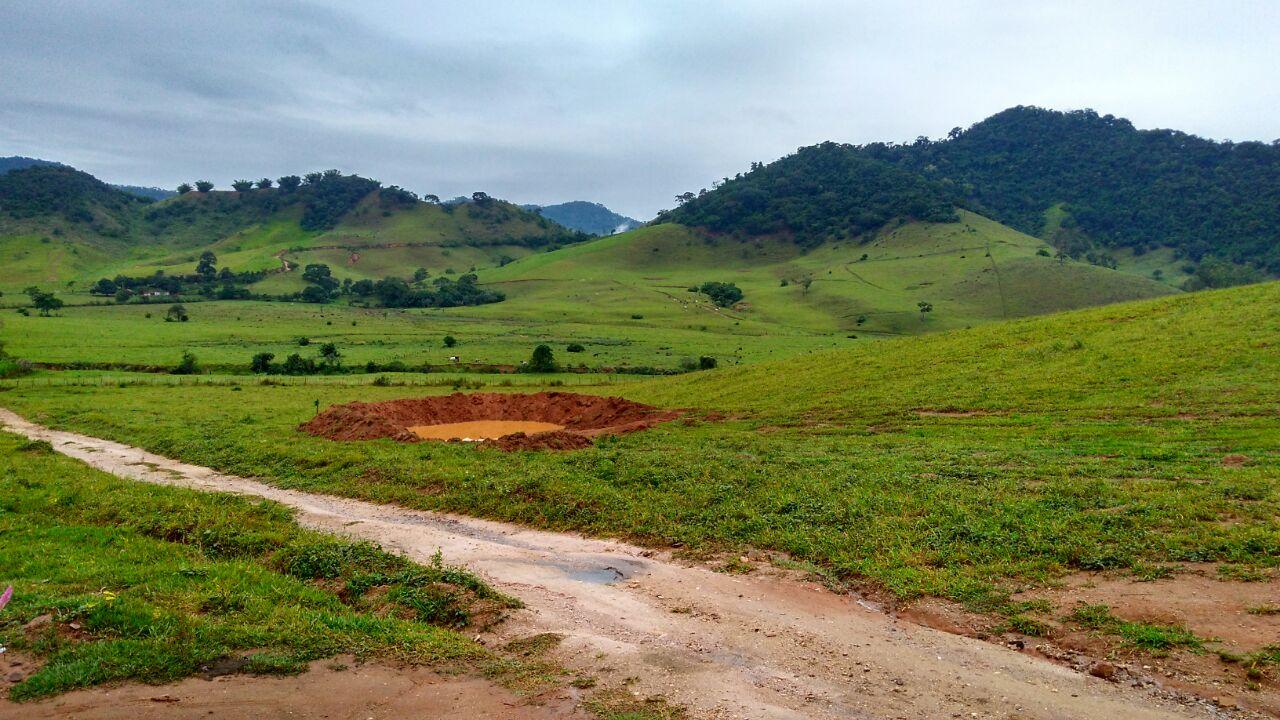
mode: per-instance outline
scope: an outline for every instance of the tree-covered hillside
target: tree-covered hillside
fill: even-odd
[[[1251,263],[1272,274],[1280,273],[1280,142],[1216,142],[1173,130],[1139,130],[1128,120],[1087,110],[1062,112],[1032,107],[1014,107],[938,141],[919,140],[907,146],[868,145],[863,149],[869,156],[891,161],[933,179],[950,181],[963,192],[963,205],[1025,232],[1068,244],[1076,235],[1110,248],[1130,248],[1139,253],[1162,246],[1174,247],[1185,258],[1196,263],[1209,256],[1237,263]],[[1065,214],[1060,225],[1048,223],[1047,212],[1060,205]]]
[[[859,147],[829,142],[799,149],[796,153],[769,164],[753,163],[750,172],[726,180],[713,190],[678,195],[679,208],[661,214],[660,222],[674,222],[722,233],[751,235],[778,234],[790,236],[801,246],[815,246],[828,239],[841,239],[872,231],[897,218],[936,222],[951,222],[957,219],[955,208],[957,193],[947,184],[869,156]]]
[[[1087,110],[1064,112],[1017,106],[935,142],[923,137],[909,144],[877,143],[860,146],[826,143],[804,148],[769,165],[753,164],[749,172],[721,182],[713,190],[676,196],[681,205],[659,219],[738,236],[790,234],[803,246],[868,233],[895,219],[942,221],[953,219],[955,207],[968,209],[1051,242],[1065,255],[1114,268],[1119,251],[1132,258],[1163,247],[1171,248],[1189,288],[1236,284],[1280,274],[1280,142],[1216,142],[1173,130],[1138,130],[1128,120]]]
[[[50,164],[34,164],[0,174],[0,225],[4,219],[19,220],[46,217],[55,217],[62,221],[94,225],[96,230],[108,234],[118,234],[129,224],[130,214],[148,202],[137,196],[115,189],[88,174],[65,166]]]

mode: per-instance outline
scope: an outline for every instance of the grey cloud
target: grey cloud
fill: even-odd
[[[637,217],[649,216],[677,194],[822,139],[861,142],[939,135],[1017,103],[1091,108],[1130,117],[1140,126],[1174,126],[1211,137],[1266,139],[1280,135],[1279,90],[1271,69],[1273,48],[1280,45],[1280,11],[1268,3],[1087,2],[771,2],[447,3],[147,2],[59,0],[0,4],[0,154],[38,155],[74,164],[112,181],[169,186],[201,175],[218,181],[335,166],[441,196],[482,190],[523,202],[593,199]]]

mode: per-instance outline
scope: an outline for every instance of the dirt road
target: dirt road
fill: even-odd
[[[836,595],[817,586],[776,577],[731,575],[672,562],[666,556],[621,543],[287,490],[167,459],[130,446],[34,425],[6,410],[0,410],[0,423],[20,435],[49,441],[57,451],[119,476],[152,483],[259,496],[289,505],[304,526],[371,540],[424,561],[439,548],[448,561],[465,565],[528,604],[497,630],[504,639],[542,631],[564,634],[559,660],[610,685],[634,678],[627,687],[643,695],[660,695],[690,708],[698,718],[933,718],[1106,719],[1221,717],[1208,703],[1182,704],[1151,691],[1114,684],[996,645],[898,621],[852,597]]]

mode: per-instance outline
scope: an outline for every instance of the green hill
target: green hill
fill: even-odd
[[[806,246],[874,231],[898,219],[953,221],[953,207],[965,208],[1047,241],[1071,258],[1155,278],[1186,289],[1234,285],[1280,275],[1280,144],[1216,142],[1173,130],[1138,130],[1127,120],[1089,111],[1062,112],[1017,106],[935,142],[923,137],[907,144],[877,143],[859,146],[826,143],[804,148],[771,164],[754,163],[749,172],[727,179],[712,190],[677,196],[681,205],[658,218],[740,238],[776,234]]]
[[[490,308],[488,312],[519,312],[518,307],[563,309],[608,322],[625,322],[636,313],[649,322],[682,327],[730,325],[770,332],[778,328],[841,334],[908,334],[959,327],[987,321],[1168,294],[1172,289],[1155,281],[1049,255],[1048,244],[963,210],[952,223],[906,222],[889,224],[869,236],[822,243],[808,250],[783,237],[765,236],[744,241],[673,224],[660,224],[535,256],[481,274],[483,281],[504,291],[516,307]],[[708,281],[733,282],[744,291],[744,301],[731,308],[717,308],[706,295],[689,290]]]
[[[102,277],[192,273],[202,251],[214,251],[221,265],[239,272],[283,269],[320,261],[332,265],[335,277],[357,279],[412,275],[418,267],[436,274],[504,263],[536,251],[588,238],[514,205],[479,194],[476,200],[454,206],[421,201],[411,193],[354,175],[316,173],[284,185],[232,191],[191,191],[155,203],[117,189],[71,167],[37,163],[0,174],[0,285],[7,289],[41,283],[79,283],[82,288]],[[302,280],[287,274],[260,282],[256,292],[290,292],[302,288]]]

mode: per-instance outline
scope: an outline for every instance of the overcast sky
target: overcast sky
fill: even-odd
[[[113,182],[167,186],[204,177],[218,183],[334,167],[444,197],[480,190],[519,202],[549,203],[586,198],[645,220],[674,196],[824,139],[859,143],[937,136],[1019,103],[1069,109],[1086,107],[1130,118],[1140,127],[1173,127],[1216,139],[1280,138],[1280,1],[992,0],[987,2],[623,1],[544,2],[235,2],[6,0],[0,3],[0,155],[28,155],[66,162]]]

